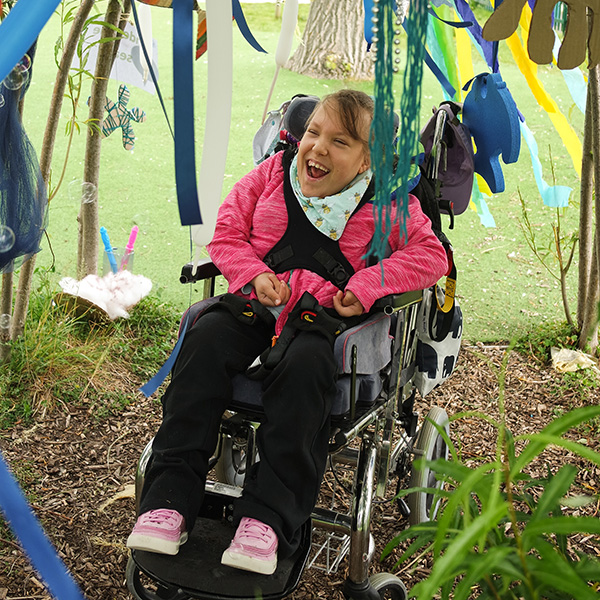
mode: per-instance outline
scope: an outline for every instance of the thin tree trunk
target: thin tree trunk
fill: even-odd
[[[591,267],[593,242],[593,182],[594,156],[592,150],[593,127],[592,122],[592,106],[591,87],[588,83],[583,141],[583,154],[581,174],[579,218],[579,249],[578,272],[578,296],[577,321],[579,328],[583,327],[587,311],[587,298],[589,287],[589,275]]]
[[[0,300],[0,364],[4,362],[10,355],[10,325],[12,310],[13,276],[12,271],[2,275],[2,284]]]
[[[592,222],[592,207],[589,206],[589,220],[587,224],[590,234],[594,230],[594,241],[592,257],[589,262],[588,275],[585,280],[586,286],[583,290],[580,281],[579,293],[584,296],[582,307],[583,317],[579,342],[579,348],[583,349],[589,345],[591,352],[596,353],[598,345],[598,300],[600,296],[598,277],[600,270],[600,205],[599,197],[600,187],[600,68],[597,66],[589,70],[588,87],[588,98],[586,108],[586,126],[585,135],[591,136],[591,148],[595,194],[595,229]],[[580,221],[580,236],[586,234],[583,230],[584,224]],[[589,112],[589,124],[587,117]]]
[[[104,39],[113,38],[112,42],[103,42],[99,47],[94,81],[92,83],[89,113],[89,120],[93,125],[88,127],[86,145],[83,180],[95,190],[93,194],[86,194],[85,199],[81,204],[78,218],[79,224],[78,249],[78,280],[97,272],[98,254],[99,221],[98,212],[98,191],[100,164],[101,144],[102,138],[100,132],[104,115],[108,82],[114,59],[114,44],[120,39],[114,30],[104,25],[100,37]],[[120,0],[110,0],[104,20],[108,24],[118,27],[121,16],[121,5]]]
[[[374,71],[372,56],[367,51],[367,44],[364,38],[364,10],[362,0],[312,0],[302,42],[286,66],[294,72],[317,78],[353,80],[372,80]]]
[[[76,50],[79,38],[88,15],[96,0],[83,0],[71,27],[64,49],[56,79],[40,156],[40,169],[44,181],[48,186],[52,157],[64,96],[64,92],[68,79],[69,70]],[[35,265],[36,254],[23,264],[20,270],[18,285],[16,292],[14,312],[12,319],[11,336],[13,340],[22,335],[29,302],[29,298]]]

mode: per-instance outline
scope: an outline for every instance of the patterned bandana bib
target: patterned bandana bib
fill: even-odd
[[[372,176],[372,172],[369,168],[363,173],[358,175],[353,181],[340,192],[334,195],[323,198],[313,197],[306,197],[302,193],[297,171],[297,155],[290,164],[290,179],[293,190],[309,221],[323,234],[335,240],[340,239],[347,222],[369,186]]]

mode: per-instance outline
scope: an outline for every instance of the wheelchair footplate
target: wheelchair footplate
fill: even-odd
[[[235,530],[230,520],[223,516],[230,507],[224,504],[219,516],[218,509],[219,500],[211,496],[209,503],[209,516],[199,516],[187,542],[181,546],[177,555],[172,556],[137,550],[132,552],[132,565],[128,566],[128,585],[133,594],[142,600],[156,600],[160,598],[171,600],[203,599],[220,600],[232,599],[243,600],[253,600],[257,598],[276,600],[288,595],[297,587],[311,547],[311,527],[310,520],[304,525],[300,547],[293,556],[279,561],[275,574],[268,576],[249,572],[222,565],[221,556],[232,540]],[[156,583],[157,591],[149,591],[141,584],[139,574],[135,567]]]

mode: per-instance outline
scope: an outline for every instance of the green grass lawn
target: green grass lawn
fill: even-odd
[[[541,237],[549,237],[555,212],[543,207],[534,179],[529,153],[523,142],[519,163],[503,167],[507,190],[487,201],[497,227],[483,228],[478,217],[471,209],[456,219],[455,230],[447,232],[455,247],[458,270],[458,293],[465,317],[465,337],[473,341],[505,340],[544,320],[564,320],[559,286],[530,252],[520,228],[519,190],[530,209],[530,220]],[[133,223],[140,227],[135,256],[135,271],[153,280],[153,294],[183,309],[200,296],[200,289],[184,287],[178,281],[180,267],[190,259],[189,231],[180,225],[175,191],[173,143],[157,97],[132,87],[129,107],[139,106],[148,113],[146,123],[134,124],[137,144],[131,153],[123,149],[118,131],[103,141],[99,192],[100,224],[108,229],[113,245],[124,246]],[[269,54],[259,54],[234,30],[234,76],[233,115],[223,195],[252,167],[252,139],[259,125],[275,69],[274,54],[278,39],[278,26],[272,4],[249,4],[244,7],[250,27]],[[62,276],[75,276],[79,198],[73,191],[82,179],[85,135],[76,136],[66,169],[65,182],[51,204],[48,239],[43,241],[37,264],[40,270],[52,269],[50,276],[55,285]],[[546,113],[540,108],[505,48],[501,49],[501,72],[538,143],[546,181],[553,184],[549,155],[550,148],[556,183],[573,187],[572,208],[564,211],[565,229],[574,230],[577,225],[578,178],[570,160]],[[42,32],[31,86],[26,99],[24,121],[35,148],[40,149],[56,72],[52,51],[60,28],[55,17]],[[312,79],[282,70],[269,108],[275,108],[298,92],[321,95],[350,84],[370,92],[372,84]],[[153,10],[154,36],[157,40],[161,90],[169,111],[172,107],[171,11],[157,8]],[[571,100],[561,74],[556,68],[540,67],[540,79],[581,135],[583,118]],[[206,54],[195,65],[197,171],[201,162],[206,91]],[[442,89],[428,69],[424,72],[421,126],[430,113],[431,107],[444,99]],[[53,181],[57,182],[66,151],[66,138],[60,130],[53,158]],[[576,276],[574,267],[569,277],[571,309],[575,310]],[[109,82],[109,97],[116,99],[119,82]],[[301,29],[307,15],[309,5],[300,5]],[[475,69],[487,70],[474,50]],[[402,91],[401,78],[393,83],[397,97]],[[66,103],[62,115],[65,126],[70,113]],[[87,117],[87,106],[81,106],[80,119]]]

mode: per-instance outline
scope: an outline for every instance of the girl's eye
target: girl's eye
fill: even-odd
[[[342,145],[347,145],[345,140],[339,139],[335,139],[335,142]]]

